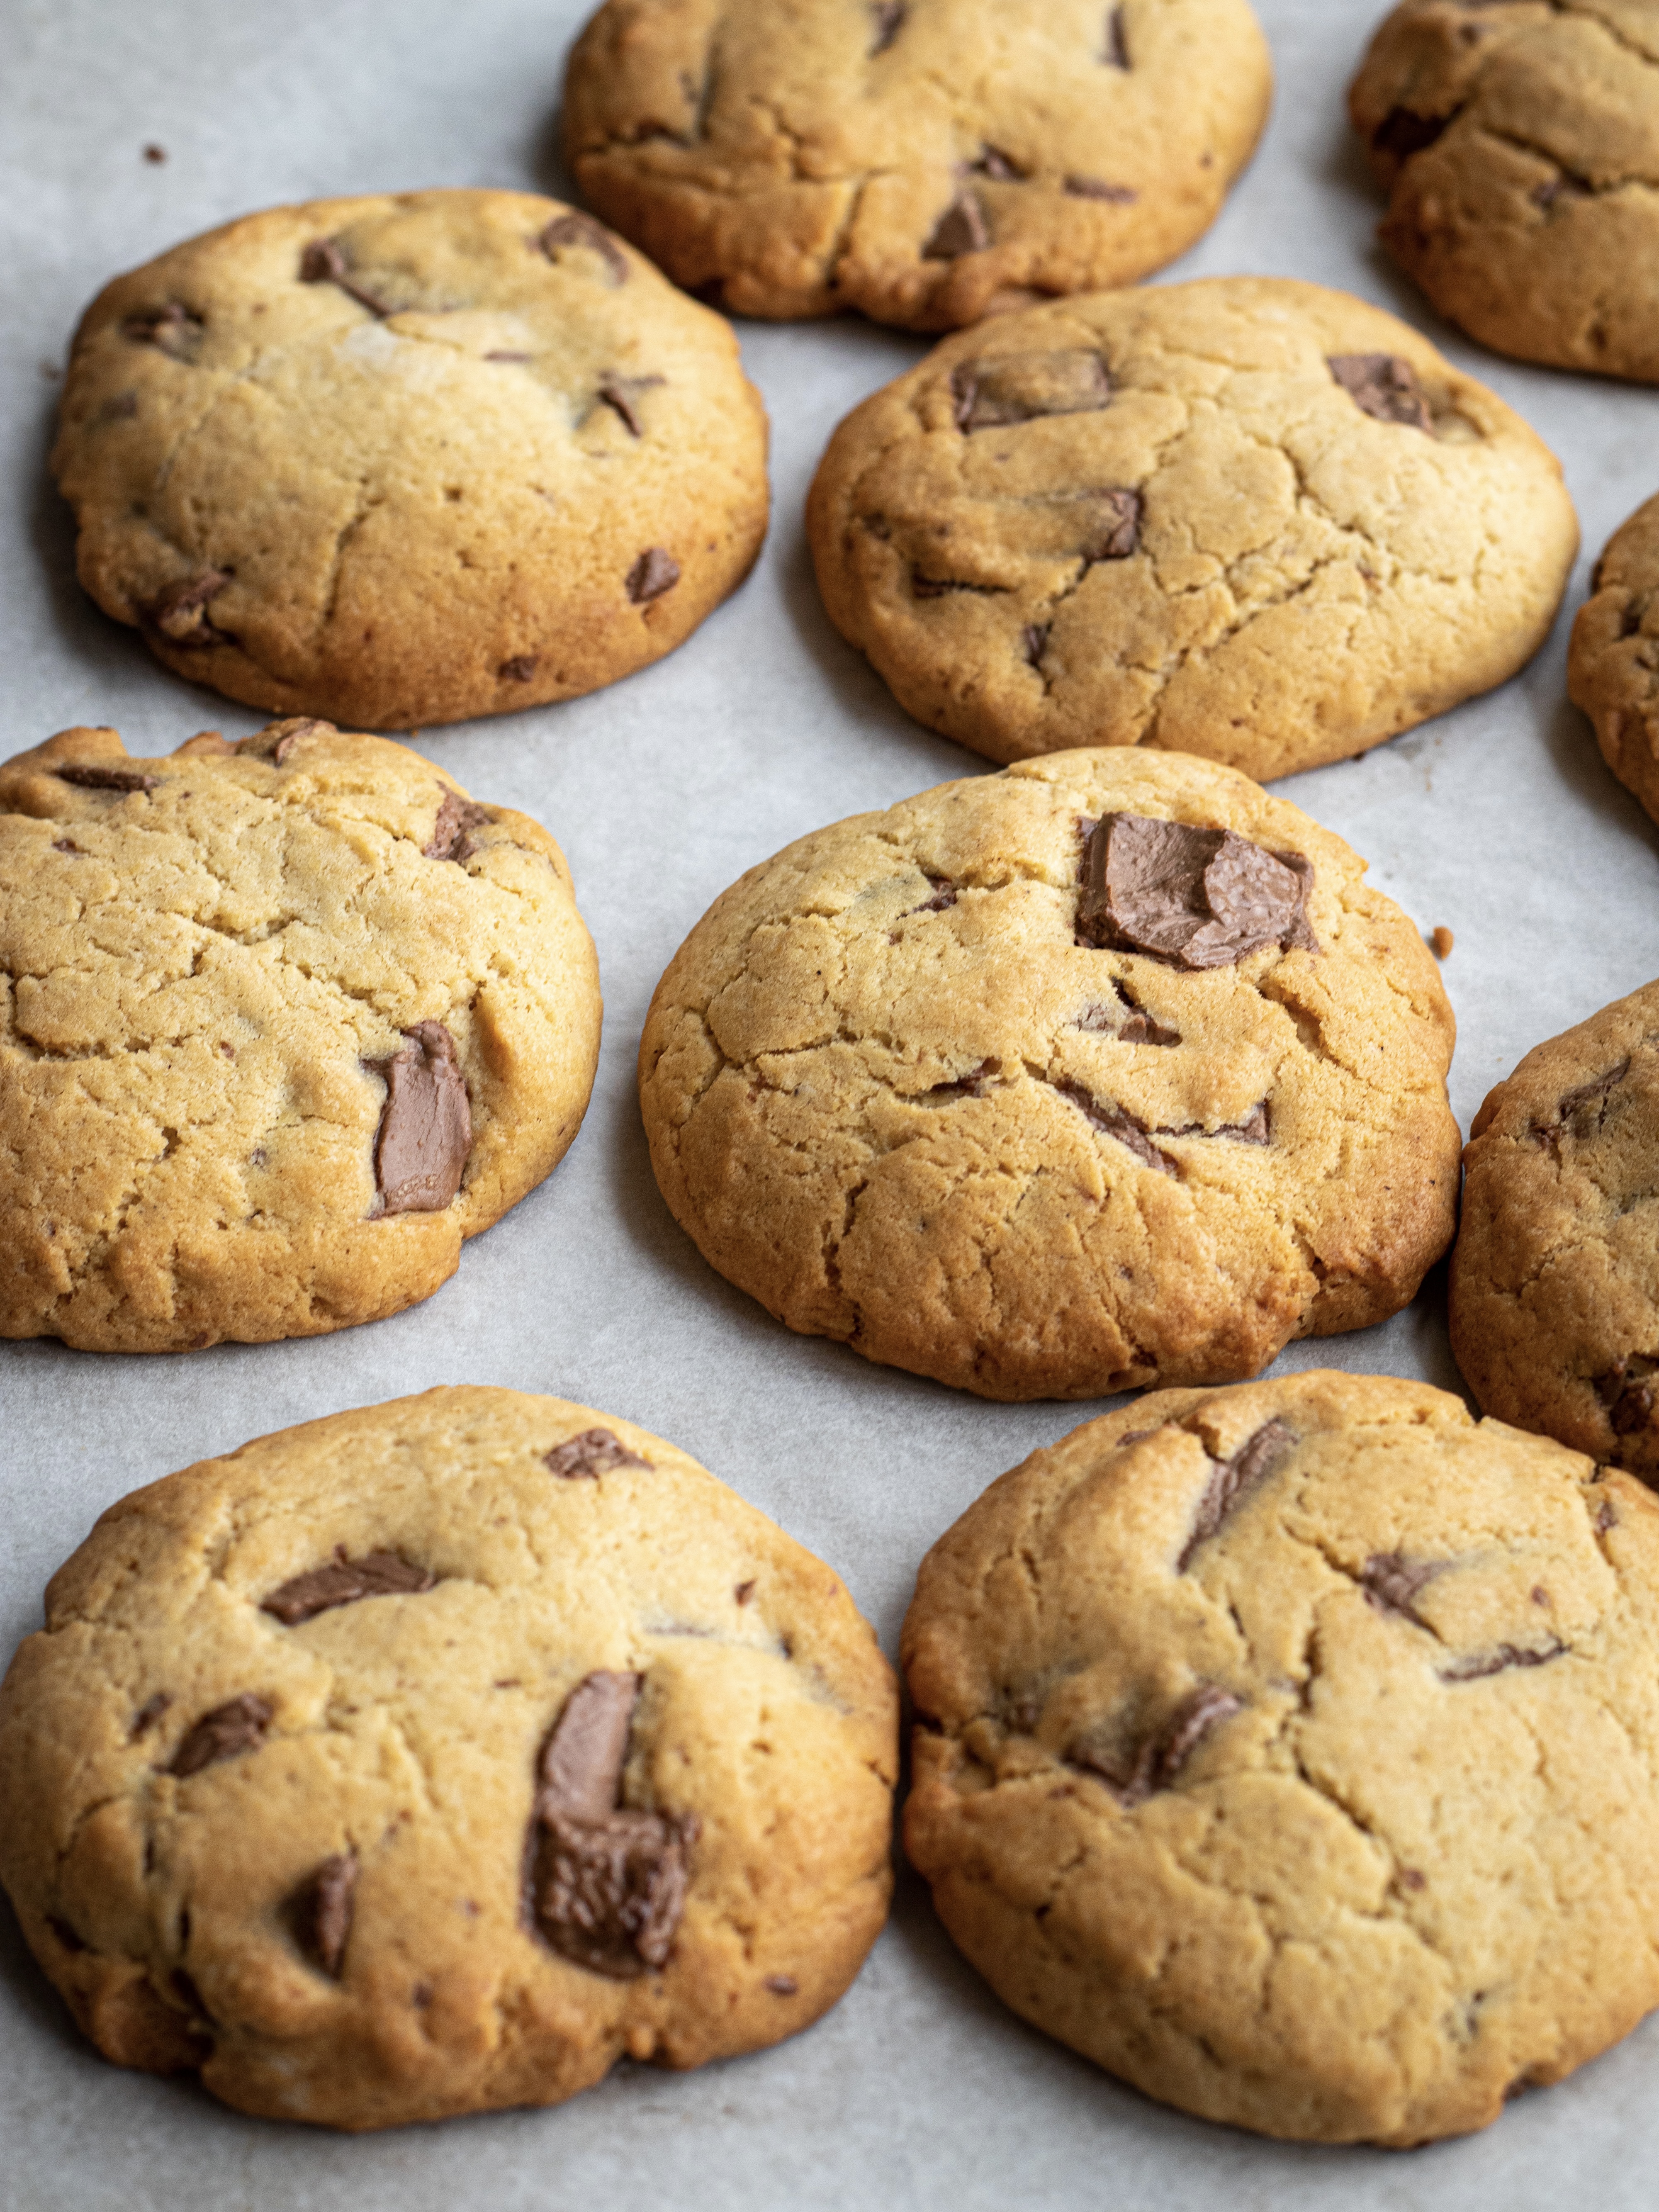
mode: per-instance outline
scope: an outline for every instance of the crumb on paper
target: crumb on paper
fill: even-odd
[[[1430,935],[1429,942],[1437,959],[1443,962],[1452,952],[1455,942],[1454,934],[1450,928],[1443,925],[1435,926]]]
[[[155,142],[145,143],[143,149],[143,158],[148,163],[159,166],[168,159],[166,149]]]

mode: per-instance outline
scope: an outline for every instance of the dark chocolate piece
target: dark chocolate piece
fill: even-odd
[[[1468,1656],[1439,1671],[1439,1680],[1448,1683],[1459,1683],[1490,1677],[1511,1669],[1533,1668],[1547,1663],[1566,1654],[1568,1646],[1553,1638],[1548,1646],[1537,1648],[1501,1644],[1490,1651]]]
[[[507,682],[527,682],[532,678],[538,665],[539,656],[536,654],[523,654],[511,657],[499,664],[496,673],[499,679]],[[454,853],[445,857],[465,857]]]
[[[1129,557],[1139,550],[1143,502],[1139,492],[1123,489],[1108,489],[1089,495],[1089,504],[1097,510],[1092,528],[1081,550],[1087,565]]]
[[[1200,1125],[1187,1129],[1162,1131],[1158,1133],[1187,1135],[1206,1134],[1214,1139],[1225,1139],[1261,1146],[1268,1146],[1272,1141],[1270,1102],[1265,1099],[1257,1103],[1243,1123],[1219,1126],[1212,1131],[1204,1131]]]
[[[204,333],[204,321],[176,301],[166,303],[163,307],[125,318],[121,325],[122,335],[132,343],[154,344],[176,359],[185,360],[194,358]]]
[[[657,545],[642,553],[629,572],[626,580],[627,597],[635,605],[645,605],[664,595],[678,582],[681,573],[679,563],[664,548]]]
[[[905,912],[899,919],[908,918],[912,915],[947,910],[957,903],[958,894],[957,887],[947,878],[924,869],[922,872],[932,888],[929,897]]]
[[[1093,1127],[1125,1146],[1148,1167],[1171,1176],[1179,1177],[1180,1168],[1174,1158],[1152,1143],[1149,1127],[1119,1105],[1102,1105],[1081,1085],[1062,1079],[1051,1086],[1079,1109]]]
[[[302,1884],[291,1902],[292,1923],[301,1948],[324,1973],[337,1980],[341,1978],[345,1948],[351,1929],[359,1863],[354,1852],[327,1857]]]
[[[60,781],[78,787],[109,790],[122,793],[148,792],[158,787],[161,779],[137,769],[112,765],[88,764],[60,766],[50,771]]]
[[[611,1431],[599,1426],[576,1435],[544,1454],[544,1463],[553,1474],[562,1479],[598,1478],[601,1474],[623,1466],[649,1468],[651,1463],[626,1448]]]
[[[302,252],[299,273],[300,281],[306,283],[332,283],[378,319],[396,312],[392,307],[354,281],[346,258],[336,240],[325,238],[307,244]]]
[[[1382,422],[1408,426],[1429,433],[1432,427],[1428,404],[1413,366],[1403,358],[1378,353],[1328,357],[1328,366],[1334,380],[1346,392],[1363,411]]]
[[[1106,65],[1127,70],[1132,66],[1127,47],[1124,9],[1121,3],[1112,9],[1108,18],[1105,51],[1103,59]]]
[[[647,390],[663,386],[667,380],[659,374],[638,377],[607,376],[599,387],[597,399],[617,415],[632,436],[637,439],[642,436],[644,429],[635,404],[641,395]]]
[[[469,833],[493,819],[488,809],[446,789],[440,803],[431,841],[422,848],[423,857],[445,861],[464,862],[476,848]],[[504,675],[515,665],[508,662],[500,672]],[[534,669],[533,656],[525,674]]]
[[[922,258],[951,260],[969,252],[982,250],[991,243],[991,235],[982,207],[974,194],[962,190],[939,219],[922,249]]]
[[[1188,1538],[1176,1562],[1177,1571],[1186,1571],[1197,1551],[1217,1533],[1242,1501],[1273,1473],[1300,1440],[1284,1419],[1275,1417],[1261,1425],[1226,1461],[1212,1461],[1212,1474],[1198,1504]]]
[[[1371,137],[1372,149],[1403,162],[1436,143],[1454,119],[1455,110],[1443,116],[1423,115],[1399,105],[1390,109]]]
[[[167,588],[143,610],[143,623],[176,648],[198,649],[229,642],[225,634],[216,628],[207,614],[208,605],[232,579],[229,570],[212,569],[194,579],[182,580]]]
[[[871,10],[874,19],[874,41],[867,52],[872,58],[891,47],[905,19],[907,12],[906,0],[876,0]]]
[[[148,1733],[170,1706],[173,1701],[171,1695],[164,1692],[157,1692],[150,1696],[134,1715],[129,1731],[129,1741],[137,1741]]]
[[[1087,830],[1076,935],[1079,945],[1139,951],[1192,971],[1232,964],[1268,943],[1318,950],[1304,912],[1313,868],[1302,855],[1273,852],[1227,831],[1116,812],[1105,817]]]
[[[340,1546],[332,1562],[291,1578],[261,1601],[260,1608],[289,1626],[299,1625],[328,1610],[378,1595],[424,1594],[434,1587],[437,1578],[430,1570],[411,1564],[395,1553],[375,1551],[354,1562]]]
[[[550,222],[536,242],[550,262],[564,246],[582,247],[598,255],[605,264],[613,289],[628,281],[629,264],[616,239],[602,225],[583,213],[569,212]]]
[[[270,1700],[246,1692],[209,1711],[192,1726],[178,1748],[168,1771],[184,1779],[212,1764],[257,1747],[263,1741],[275,1711]]]
[[[1443,1571],[1446,1561],[1409,1562],[1400,1553],[1370,1555],[1358,1577],[1368,1601],[1380,1612],[1398,1615],[1419,1626],[1426,1626],[1415,1607],[1415,1599],[1430,1580]]]
[[[1085,1747],[1072,1753],[1072,1763],[1086,1767],[1109,1784],[1124,1810],[1133,1809],[1158,1792],[1172,1788],[1196,1748],[1214,1729],[1243,1709],[1243,1700],[1215,1685],[1206,1683],[1186,1696],[1161,1726],[1143,1741],[1128,1771]]]
[[[971,360],[958,365],[950,379],[956,424],[964,434],[1028,422],[1041,417],[1098,410],[1109,405],[1113,388],[1106,363],[1098,351],[1090,348],[1062,348]]]
[[[456,1060],[453,1039],[443,1024],[424,1020],[405,1031],[406,1045],[379,1067],[386,1083],[386,1095],[374,1148],[374,1170],[386,1214],[412,1211],[441,1211],[451,1203],[459,1187],[471,1145],[471,1123],[466,1085]]]
[[[1136,202],[1139,194],[1133,188],[1083,175],[1071,174],[1065,179],[1063,189],[1067,195],[1108,204],[1127,204]]]

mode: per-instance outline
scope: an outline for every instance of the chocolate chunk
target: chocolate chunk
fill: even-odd
[[[1118,1105],[1102,1105],[1080,1085],[1062,1079],[1052,1086],[1081,1111],[1092,1127],[1125,1146],[1148,1167],[1175,1178],[1180,1176],[1179,1163],[1153,1143],[1148,1126]]]
[[[158,1692],[152,1694],[134,1715],[129,1731],[129,1741],[137,1741],[145,1735],[171,1705],[173,1700],[170,1694],[164,1692]]]
[[[562,249],[568,246],[580,247],[598,255],[605,264],[612,288],[626,283],[629,273],[628,262],[617,241],[602,225],[586,215],[572,211],[552,220],[544,228],[537,242],[548,260],[554,261]]]
[[[1402,163],[1437,142],[1455,118],[1455,109],[1443,116],[1422,115],[1401,106],[1392,107],[1372,136],[1371,145],[1375,150],[1390,155]]]
[[[912,915],[947,910],[957,903],[958,896],[957,888],[947,878],[924,869],[922,872],[932,889],[930,896],[901,915],[900,919],[908,918]]]
[[[1106,364],[1099,351],[1087,348],[1064,348],[972,360],[958,364],[950,380],[957,427],[964,433],[1024,422],[1036,418],[1102,410],[1109,404],[1113,386]]]
[[[424,858],[463,863],[476,848],[469,833],[494,819],[488,809],[446,789],[437,811],[432,839],[422,849]],[[521,672],[526,678],[533,670],[535,662],[533,655]],[[520,665],[507,662],[500,672],[504,676]]]
[[[769,1991],[780,1996],[787,1997],[797,1995],[799,1986],[796,1978],[787,1974],[774,1973],[764,1977],[764,1985]]]
[[[1022,650],[1026,661],[1034,668],[1040,668],[1052,625],[1027,625],[1022,631]]]
[[[1138,491],[1110,488],[1089,495],[1089,504],[1097,510],[1095,522],[1081,549],[1085,564],[1124,559],[1138,551],[1143,500]]]
[[[952,593],[975,593],[984,595],[998,595],[1006,591],[1007,586],[966,580],[929,576],[913,568],[910,580],[913,595],[920,599],[933,599]]]
[[[1632,1434],[1649,1425],[1654,1407],[1655,1395],[1652,1387],[1644,1382],[1629,1384],[1621,1393],[1609,1413],[1611,1425],[1616,1434],[1622,1436]]]
[[[1108,17],[1104,62],[1107,65],[1127,70],[1132,67],[1127,47],[1124,9],[1121,3],[1112,9]]]
[[[301,1948],[324,1973],[337,1981],[341,1975],[345,1948],[351,1929],[359,1866],[355,1853],[334,1855],[324,1861],[299,1888],[290,1905],[291,1922]]]
[[[620,1806],[620,1790],[641,1677],[629,1672],[590,1674],[571,1693],[544,1748],[531,1836],[530,1912],[535,1924],[552,1948],[580,1966],[611,1978],[628,1979],[665,1965],[672,1948],[687,1887],[686,1853],[699,1828],[695,1817],[673,1818]]]
[[[334,734],[334,725],[314,718],[293,718],[270,726],[264,730],[239,742],[234,749],[239,755],[265,759],[278,766],[283,765],[299,741],[314,732]]]
[[[1109,1035],[1124,1042],[1169,1047],[1181,1043],[1181,1033],[1163,1024],[1143,1011],[1119,978],[1115,984],[1118,1002],[1115,1006],[1097,1003],[1086,1007],[1075,1025],[1085,1033]],[[1121,1009],[1128,1009],[1127,1018]]]
[[[1070,196],[1109,204],[1129,204],[1137,201],[1138,194],[1133,188],[1083,175],[1071,174],[1065,179],[1063,190]]]
[[[1271,852],[1233,833],[1121,813],[1105,816],[1087,832],[1076,935],[1079,945],[1139,951],[1191,971],[1231,964],[1267,944],[1318,950],[1305,916],[1305,902],[1314,871],[1301,854]]]
[[[459,1187],[471,1146],[471,1123],[466,1085],[456,1061],[453,1039],[442,1023],[423,1020],[404,1033],[410,1042],[381,1066],[387,1092],[374,1147],[375,1174],[386,1214],[412,1211],[441,1211],[449,1206]]]
[[[1382,422],[1431,430],[1431,416],[1414,368],[1404,358],[1378,353],[1328,357],[1328,366],[1334,380],[1346,392],[1363,411]]]
[[[986,1059],[961,1078],[945,1081],[933,1086],[921,1095],[921,1103],[934,1106],[948,1104],[962,1098],[983,1097],[988,1088],[987,1077],[997,1070],[1000,1063]]]
[[[178,1748],[168,1771],[179,1778],[188,1778],[212,1764],[257,1747],[263,1741],[275,1710],[266,1698],[246,1692],[204,1714],[191,1729]]]
[[[963,190],[939,218],[922,249],[922,258],[948,260],[986,248],[991,242],[990,231],[979,200],[970,192]]]
[[[1240,1503],[1273,1472],[1300,1440],[1284,1419],[1275,1417],[1261,1425],[1226,1461],[1212,1461],[1212,1474],[1198,1504],[1188,1538],[1176,1562],[1177,1571],[1186,1571],[1199,1548],[1215,1535]]]
[[[642,553],[627,574],[626,589],[630,602],[641,605],[661,597],[678,582],[681,573],[679,564],[664,548],[657,546]]]
[[[169,301],[161,307],[125,318],[120,325],[123,337],[133,343],[154,344],[177,359],[189,360],[198,352],[204,332],[204,321],[177,301]]]
[[[58,780],[78,787],[109,790],[122,793],[149,792],[157,787],[162,780],[137,769],[99,764],[71,765],[58,767],[50,771]]]
[[[297,1626],[327,1610],[378,1595],[424,1594],[434,1587],[437,1577],[430,1570],[413,1565],[393,1553],[375,1552],[353,1561],[340,1547],[333,1561],[292,1578],[262,1600],[260,1608],[287,1626]]]
[[[974,171],[996,181],[1024,181],[1029,173],[1000,149],[988,144],[983,147],[979,159],[970,166]]]
[[[184,580],[167,588],[141,611],[144,626],[155,631],[175,648],[193,649],[212,647],[229,641],[224,634],[214,626],[206,611],[209,604],[231,580],[231,571],[214,568],[192,580]]]
[[[1085,1747],[1073,1751],[1071,1761],[1098,1774],[1111,1787],[1125,1811],[1134,1808],[1155,1794],[1171,1788],[1197,1747],[1214,1729],[1243,1709],[1243,1701],[1214,1684],[1206,1684],[1192,1692],[1178,1704],[1164,1724],[1141,1742],[1132,1765],[1127,1770]]]
[[[1631,1063],[1629,1054],[1619,1063],[1560,1097],[1552,1117],[1530,1123],[1528,1133],[1535,1143],[1552,1152],[1558,1162],[1562,1158],[1562,1146],[1569,1136],[1577,1143],[1587,1143],[1599,1134],[1605,1120],[1610,1095],[1627,1077]],[[1621,1362],[1613,1373],[1621,1377],[1626,1372],[1627,1364]]]
[[[649,1468],[651,1463],[626,1448],[611,1430],[597,1427],[580,1433],[544,1454],[544,1463],[554,1475],[567,1480],[596,1477],[616,1468],[628,1466]]]
[[[46,1924],[60,1945],[72,1954],[84,1953],[89,1947],[69,1922],[58,1915],[47,1914]]]
[[[871,10],[874,19],[874,42],[868,50],[871,58],[884,52],[894,43],[907,15],[906,0],[876,0]]]
[[[1460,1683],[1489,1677],[1512,1669],[1534,1668],[1549,1662],[1565,1655],[1569,1648],[1556,1638],[1543,1648],[1521,1647],[1504,1643],[1487,1652],[1471,1655],[1439,1671],[1439,1680],[1448,1683]]]
[[[653,374],[640,377],[607,376],[599,387],[597,399],[617,414],[633,437],[638,439],[644,434],[636,404],[641,395],[647,390],[663,386],[666,380],[662,375]]]
[[[301,282],[307,283],[331,282],[377,319],[383,319],[396,311],[392,306],[353,280],[348,262],[337,240],[325,239],[311,242],[302,251],[299,275]]]
[[[1189,1129],[1163,1131],[1159,1133],[1182,1135],[1204,1133],[1216,1139],[1226,1139],[1264,1146],[1272,1143],[1270,1102],[1264,1100],[1257,1103],[1245,1121],[1238,1124],[1222,1125],[1212,1131],[1205,1131],[1200,1126]]]
[[[734,1601],[740,1607],[747,1606],[752,1598],[756,1584],[752,1578],[737,1585],[734,1590]]]
[[[1598,1534],[1605,1534],[1618,1525],[1618,1516],[1610,1499],[1604,1498],[1599,1502],[1595,1520],[1595,1528]]]
[[[539,656],[536,654],[523,654],[511,657],[499,664],[496,672],[499,680],[506,682],[527,682],[532,678],[538,665]],[[453,852],[444,857],[460,858],[465,856]]]
[[[1430,1580],[1443,1571],[1445,1562],[1407,1562],[1401,1553],[1373,1554],[1367,1559],[1359,1578],[1368,1601],[1380,1612],[1396,1614],[1419,1626],[1426,1626],[1415,1608],[1415,1599]]]

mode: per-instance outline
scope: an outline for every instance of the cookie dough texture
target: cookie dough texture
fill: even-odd
[[[927,1555],[902,1637],[918,1718],[905,1840],[956,1942],[1014,2010],[1153,2096],[1203,2117],[1280,2136],[1405,2146],[1487,2125],[1515,2092],[1558,2081],[1630,2030],[1659,2000],[1659,1510],[1638,1485],[1549,1443],[1468,1415],[1460,1400],[1419,1383],[1315,1370],[1227,1392],[1164,1392],[1077,1430],[997,1481]]]
[[[1547,635],[1578,545],[1577,520],[1556,459],[1513,411],[1397,319],[1346,295],[1285,279],[1224,278],[1072,300],[1007,317],[953,338],[857,408],[835,432],[810,493],[808,530],[826,610],[915,718],[1001,762],[1084,744],[1156,746],[1223,760],[1262,780],[1353,755],[1512,676]]]
[[[135,625],[168,668],[261,709],[371,728],[420,726],[570,697],[624,677],[679,645],[745,574],[763,538],[768,508],[765,416],[724,319],[685,298],[590,218],[529,194],[460,190],[316,202],[258,213],[190,241],[108,285],[83,317],[71,356],[52,467],[77,519],[80,580],[106,612]]]
[[[878,320],[923,331],[948,330],[1041,297],[1133,282],[1173,258],[1207,229],[1264,126],[1273,81],[1266,41],[1245,0],[607,0],[572,51],[564,105],[565,153],[585,198],[687,288],[708,288],[736,313],[790,319],[856,307]]]
[[[836,1575],[681,1451],[622,1420],[552,1398],[458,1387],[308,1423],[174,1474],[114,1504],[48,1587],[46,1629],[24,1641],[0,1690],[0,1873],[33,1952],[106,2058],[159,2072],[195,2066],[213,2094],[246,2112],[356,2130],[565,2098],[597,2081],[623,2053],[679,2069],[773,2043],[815,2020],[848,1985],[885,1917],[897,1709],[890,1670]],[[594,1679],[636,1686],[620,1788],[633,1826],[671,1826],[683,1841],[686,1882],[665,1960],[622,1974],[580,1966],[550,1942],[527,1909],[538,1773],[561,1717]],[[337,1554],[400,1558],[421,1588],[315,1602]],[[574,1437],[599,1471],[563,1473],[548,1455]]]
[[[1659,1483],[1659,982],[1608,1006],[1579,1025],[1533,1049],[1485,1101],[1471,1127],[1460,1232],[1452,1263],[1449,1317],[1455,1357],[1483,1410]]]
[[[1606,763],[1654,817],[1659,820],[1659,497],[1647,501],[1613,534],[1595,567],[1589,598],[1574,621],[1568,664],[1569,690],[1574,702],[1590,717]]]
[[[1407,0],[1382,21],[1350,94],[1350,112],[1390,201],[1381,238],[1442,313],[1497,350],[1528,360],[1647,381],[1659,377],[1659,19],[1649,0]]]
[[[1443,1090],[1455,1026],[1433,960],[1406,915],[1362,881],[1364,863],[1341,841],[1232,770],[1183,757],[1104,750],[1070,753],[939,789],[807,836],[741,878],[696,927],[657,988],[640,1049],[641,1099],[656,1175],[670,1208],[711,1264],[796,1330],[843,1340],[867,1357],[1000,1400],[1087,1397],[1161,1382],[1228,1381],[1253,1374],[1293,1338],[1364,1327],[1403,1306],[1452,1237],[1458,1139]],[[1198,973],[1149,954],[1078,941],[1089,821],[1115,812],[1221,829],[1310,865],[1305,915],[1316,945],[1271,944]]]
[[[208,732],[162,759],[130,759],[113,729],[73,728],[0,769],[0,1337],[51,1335],[94,1351],[161,1351],[317,1334],[393,1313],[429,1295],[455,1271],[461,1246],[549,1175],[575,1135],[592,1085],[601,1022],[597,966],[560,849],[538,823],[509,809],[474,805],[447,775],[401,744],[292,720],[231,746]]]

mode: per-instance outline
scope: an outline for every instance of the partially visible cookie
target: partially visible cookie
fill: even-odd
[[[669,1207],[710,1263],[794,1329],[844,1340],[866,1357],[1001,1400],[1090,1397],[1161,1382],[1224,1381],[1255,1373],[1291,1339],[1366,1327],[1404,1306],[1453,1235],[1458,1136],[1444,1091],[1455,1027],[1433,959],[1408,918],[1364,882],[1364,863],[1342,841],[1232,770],[1183,756],[1082,750],[934,790],[805,837],[743,877],[696,927],[656,988],[640,1048],[641,1102],[655,1172]]]
[[[1440,312],[1489,346],[1523,359],[1644,380],[1659,380],[1659,323],[1651,303],[1659,276],[1659,17],[1648,0],[1405,0],[1382,23],[1349,94],[1350,114],[1391,198],[1381,238]]]
[[[1593,572],[1590,596],[1574,620],[1568,659],[1570,696],[1592,720],[1603,757],[1614,775],[1632,791],[1650,815],[1659,820],[1659,496],[1646,501],[1613,533]]]
[[[161,759],[131,759],[113,729],[73,728],[0,767],[0,1338],[54,1335],[83,1349],[159,1352],[321,1333],[396,1312],[428,1296],[455,1271],[462,1241],[486,1228],[550,1173],[577,1133],[596,1067],[601,1011],[596,961],[559,848],[539,824],[514,811],[473,802],[447,775],[403,745],[292,720],[233,745],[207,732]]]
[[[1263,127],[1272,92],[1271,57],[1245,0],[606,0],[572,50],[562,111],[566,155],[586,199],[688,289],[706,289],[738,313],[787,319],[852,308],[911,329],[943,331],[1042,297],[1135,281],[1182,252],[1209,227]]]
[[[52,465],[77,519],[80,580],[106,612],[136,626],[165,665],[237,700],[283,715],[320,714],[359,728],[416,727],[569,697],[624,677],[678,645],[746,574],[767,526],[766,418],[724,319],[685,298],[589,216],[520,192],[456,190],[325,201],[265,210],[191,240],[106,286],[82,318],[71,356]]]
[[[0,1874],[33,1952],[106,2058],[155,2072],[198,2068],[206,2087],[244,2112],[356,2130],[565,2098],[598,2081],[623,2054],[679,2069],[771,2044],[813,2021],[848,1985],[885,1917],[897,1711],[891,1672],[836,1574],[673,1446],[608,1414],[498,1389],[447,1389],[290,1428],[173,1475],[113,1505],[47,1589],[46,1629],[23,1642],[0,1689]]]
[[[857,408],[835,432],[810,493],[808,529],[826,610],[917,719],[1001,762],[1085,744],[1153,746],[1219,759],[1263,780],[1353,755],[1509,678],[1548,634],[1577,547],[1577,524],[1557,461],[1519,416],[1401,321],[1351,296],[1286,279],[1226,278],[1079,298],[1006,317],[953,338]]]
[[[1460,1230],[1451,1268],[1449,1322],[1456,1360],[1482,1409],[1659,1484],[1659,982],[1613,1003],[1563,1035],[1534,1048],[1486,1098],[1472,1124]]]
[[[1078,1430],[995,1482],[924,1560],[902,1645],[917,1719],[905,1841],[954,1940],[1014,2010],[1153,2096],[1200,2116],[1280,2137],[1408,2145],[1488,2125],[1519,2091],[1557,2081],[1630,2030],[1659,2000],[1659,1504],[1629,1478],[1492,1420],[1475,1424],[1459,1399],[1419,1383],[1317,1370],[1217,1394],[1164,1392]]]

